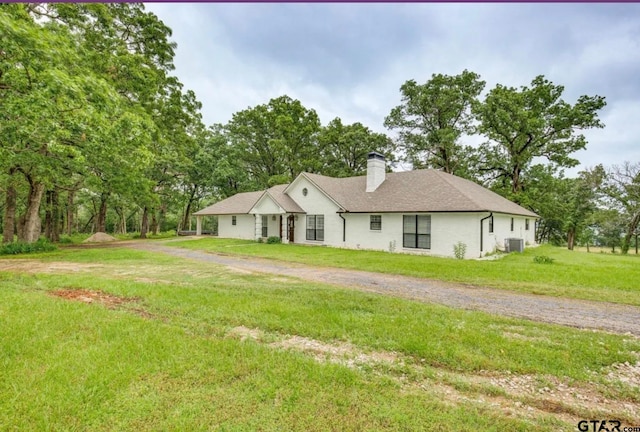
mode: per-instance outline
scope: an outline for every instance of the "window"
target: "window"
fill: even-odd
[[[491,218],[489,220],[489,224],[488,231],[489,233],[493,233],[494,231],[494,220],[492,215]]]
[[[264,215],[262,217],[262,237],[268,237],[268,216]]]
[[[512,217],[511,220],[510,229],[513,233],[514,229],[514,218]]]
[[[370,215],[370,230],[375,230],[379,231],[381,230],[382,222],[381,215]]]
[[[308,189],[307,188],[303,188],[302,191],[303,196],[307,196],[308,192]]]
[[[237,223],[236,216],[232,216],[232,224],[234,227]]]
[[[431,227],[431,215],[403,215],[403,247],[408,248],[430,249],[431,243],[430,239]]]
[[[529,228],[529,219],[525,219],[525,230],[527,230],[528,232]]]
[[[306,238],[308,240],[324,241],[324,215],[307,215]]]

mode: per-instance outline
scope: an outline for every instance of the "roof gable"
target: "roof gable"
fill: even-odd
[[[335,196],[328,192],[324,190],[322,186],[313,180],[317,178],[322,178],[336,180],[344,180],[346,179],[341,179],[323,176],[321,175],[302,172],[295,178],[293,182],[286,187],[283,192],[286,196],[290,193],[297,183],[301,182],[301,179],[305,179],[337,206],[338,208],[343,209],[345,208],[341,203],[336,200]]]
[[[268,196],[274,203],[278,207],[283,210],[283,213],[305,213],[289,196],[282,193],[288,185],[276,185],[265,191],[260,191],[239,193],[214,204],[194,213],[196,216],[236,214],[249,214],[263,197]]]

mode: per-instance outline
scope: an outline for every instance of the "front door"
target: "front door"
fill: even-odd
[[[288,238],[289,242],[293,243],[294,241],[294,230],[295,226],[294,221],[294,215],[290,215],[287,219],[287,226]]]

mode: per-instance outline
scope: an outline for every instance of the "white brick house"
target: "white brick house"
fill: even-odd
[[[386,173],[384,157],[372,151],[369,155],[367,176],[336,178],[303,172],[288,185],[278,185],[264,191],[240,193],[196,212],[198,231],[200,235],[202,218],[206,216],[218,216],[218,236],[228,238],[253,239],[275,236],[280,237],[284,243],[313,244],[340,247],[453,256],[455,245],[459,242],[466,244],[466,258],[482,256],[497,249],[504,250],[506,239],[519,239],[523,245],[535,244],[534,228],[538,215],[470,181],[433,169]]]

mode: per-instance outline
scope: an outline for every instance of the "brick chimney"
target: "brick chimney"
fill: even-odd
[[[375,152],[368,153],[366,188],[366,192],[373,192],[385,181],[386,164],[385,155]]]

